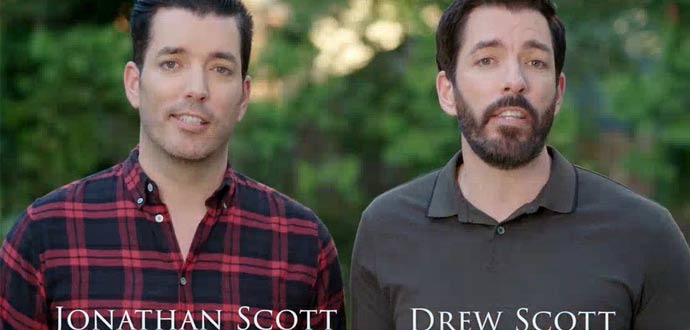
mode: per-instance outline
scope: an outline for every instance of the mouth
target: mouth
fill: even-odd
[[[491,118],[510,119],[517,119],[526,120],[529,116],[528,112],[522,108],[513,106],[511,107],[505,107],[498,109],[500,110],[495,111]]]
[[[190,113],[186,112],[184,113],[176,113],[171,115],[171,118],[173,118],[176,125],[181,131],[194,134],[199,134],[207,130],[210,122],[204,117],[200,116],[195,113]]]
[[[198,115],[189,113],[177,113],[179,114],[174,114],[170,116],[181,122],[186,124],[193,125],[199,125],[199,126],[208,124],[210,122],[206,119]]]

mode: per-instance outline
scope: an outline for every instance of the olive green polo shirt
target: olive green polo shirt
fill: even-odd
[[[690,330],[690,249],[670,213],[659,205],[600,175],[573,165],[554,149],[547,147],[552,160],[549,179],[536,198],[518,209],[505,221],[500,223],[476,208],[463,197],[456,183],[457,166],[462,163],[461,153],[456,154],[445,167],[393,189],[376,198],[363,213],[354,247],[351,274],[352,330],[419,329],[497,329],[516,330],[537,329]]]

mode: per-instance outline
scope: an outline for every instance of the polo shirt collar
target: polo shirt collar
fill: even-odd
[[[577,180],[575,168],[570,162],[551,146],[547,146],[547,150],[551,158],[551,163],[549,179],[535,199],[521,207],[506,220],[510,220],[524,213],[534,213],[541,207],[560,213],[569,213],[573,211],[576,203]],[[431,218],[443,218],[455,216],[462,222],[476,222],[472,219],[489,218],[469,203],[463,196],[456,182],[457,167],[462,163],[462,154],[459,150],[438,173],[429,201],[427,212],[427,216]]]
[[[429,205],[427,211],[427,216],[434,218],[441,218],[453,216],[459,214],[458,202],[465,199],[461,195],[456,179],[458,166],[462,163],[462,153],[460,149],[438,173],[430,198]]]
[[[549,179],[536,198],[534,202],[553,211],[560,213],[568,213],[573,212],[576,204],[577,190],[577,174],[574,165],[570,162],[556,150],[550,146],[547,146],[547,150],[552,159],[550,175]]]

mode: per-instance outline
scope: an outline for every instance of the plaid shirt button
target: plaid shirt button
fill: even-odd
[[[159,223],[162,223],[164,219],[163,215],[159,214],[158,213],[155,217],[155,221]]]
[[[180,284],[184,286],[185,285],[187,284],[187,281],[185,277],[181,277],[180,280]]]

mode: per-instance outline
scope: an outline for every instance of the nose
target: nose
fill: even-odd
[[[208,86],[205,73],[203,69],[194,69],[196,70],[191,70],[187,80],[187,86],[185,94],[185,98],[188,100],[198,102],[204,102],[208,97]]]
[[[528,86],[524,71],[522,67],[518,61],[516,61],[511,64],[507,66],[504,80],[503,93],[506,94],[524,94],[527,90]]]

